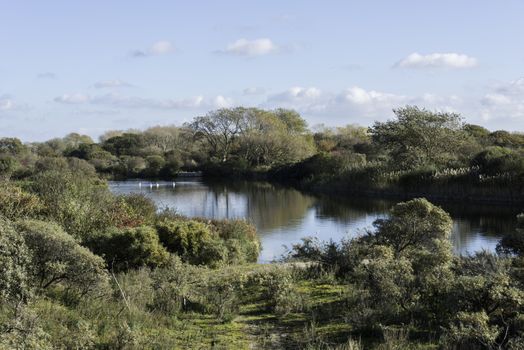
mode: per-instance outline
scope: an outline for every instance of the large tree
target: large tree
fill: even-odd
[[[445,166],[458,159],[465,142],[465,134],[463,130],[463,122],[461,116],[455,113],[433,112],[413,106],[409,106],[394,110],[396,118],[385,122],[377,122],[369,129],[374,143],[390,155],[393,163],[403,168],[412,168],[420,166]]]
[[[216,156],[223,162],[227,161],[235,141],[242,129],[244,120],[243,116],[248,109],[241,107],[230,109],[223,108],[210,112],[204,116],[196,117],[190,126],[195,132],[197,136],[203,137],[211,148],[212,153]]]

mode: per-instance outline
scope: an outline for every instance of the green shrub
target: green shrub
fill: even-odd
[[[456,321],[450,328],[448,335],[448,345],[461,345],[470,348],[476,347],[490,349],[499,348],[496,343],[497,339],[501,333],[502,329],[489,324],[489,316],[483,311],[481,312],[459,312],[456,316]]]
[[[284,266],[280,267],[275,265],[257,272],[254,275],[250,276],[250,282],[262,287],[263,291],[262,299],[266,301],[268,309],[283,317],[291,312],[299,311],[303,305],[303,301],[300,295],[294,286],[296,281],[292,270],[288,267]]]
[[[30,266],[30,255],[23,239],[15,230],[11,222],[5,219],[0,216],[0,299],[2,303],[7,302],[16,302],[26,300],[30,293],[28,270]]]
[[[120,227],[133,227],[151,224],[155,221],[157,208],[153,201],[142,194],[130,194],[126,195],[115,196],[113,203],[110,209],[111,216],[110,220],[113,226]]]
[[[45,206],[43,213],[45,217],[60,224],[65,230],[76,238],[83,240],[93,232],[112,226],[114,201],[114,197],[106,185],[97,178],[83,176],[81,173],[74,173],[67,171],[50,170],[36,175],[31,179],[30,188],[43,202]]]
[[[153,299],[151,306],[154,310],[158,310],[167,315],[176,314],[181,311],[185,311],[190,309],[191,305],[199,304],[201,300],[199,293],[198,286],[203,278],[202,273],[198,267],[183,263],[178,256],[172,256],[168,263],[163,267],[154,270],[151,275],[153,291]]]
[[[239,264],[256,262],[258,258],[261,248],[260,241],[255,227],[245,220],[238,220],[213,220],[209,222],[212,228],[222,240],[224,240],[228,250],[228,262],[231,264]]]
[[[223,242],[218,238],[217,234],[210,229],[209,225],[197,221],[191,220],[182,221],[178,220],[164,220],[156,224],[160,240],[167,250],[178,255],[186,262],[197,265],[217,266],[225,262],[227,258],[227,252]]]
[[[17,160],[15,157],[8,155],[0,154],[0,177],[7,177],[7,178],[16,170],[19,165]]]
[[[36,302],[32,309],[38,316],[38,324],[47,335],[47,338],[53,349],[92,349],[96,345],[97,337],[96,331],[94,327],[95,320],[87,320],[82,317],[77,310],[68,308],[48,300],[44,299]]]
[[[34,284],[40,288],[47,288],[53,285],[60,284],[64,286],[67,291],[81,296],[87,294],[100,284],[107,281],[107,276],[103,259],[95,255],[86,248],[79,245],[74,238],[65,232],[58,225],[46,222],[34,220],[25,220],[17,223],[17,228],[23,237],[31,255],[31,276]]]
[[[472,160],[472,164],[480,167],[483,173],[493,175],[505,173],[516,173],[520,174],[524,172],[524,159],[521,152],[508,148],[497,146],[492,146],[481,152]]]
[[[0,182],[0,215],[1,215],[12,220],[33,216],[37,216],[43,211],[44,206],[41,200],[34,194],[25,191],[11,182]]]
[[[103,257],[110,269],[123,270],[145,266],[155,267],[163,265],[167,261],[169,254],[160,243],[156,230],[148,226],[141,226],[134,228],[111,228],[105,231],[93,235],[86,243],[95,253]]]

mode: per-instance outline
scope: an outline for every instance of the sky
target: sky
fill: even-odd
[[[155,125],[180,125],[213,109],[236,106],[297,109],[310,125],[342,126],[349,124],[369,125],[392,118],[394,108],[412,104],[432,110],[460,113],[468,123],[480,124],[491,130],[504,129],[524,132],[524,20],[524,0],[368,0],[364,1],[308,0],[220,0],[169,1],[109,0],[72,1],[0,0],[0,137],[18,137],[25,141],[41,141],[75,132],[97,137],[107,130],[143,129]]]

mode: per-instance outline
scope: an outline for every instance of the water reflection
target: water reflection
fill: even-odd
[[[352,237],[372,228],[373,220],[386,215],[387,211],[396,202],[388,200],[353,198],[337,198],[326,196],[319,197],[308,195],[294,189],[266,183],[240,181],[227,183],[221,182],[203,182],[195,180],[177,182],[174,187],[172,183],[161,182],[150,187],[149,183],[136,181],[112,182],[111,189],[117,193],[142,192],[151,198],[161,207],[175,208],[181,214],[192,217],[225,218],[247,218],[256,226],[261,238],[263,250],[259,261],[267,262],[279,257],[285,250],[284,246],[289,247],[305,236],[314,236],[324,240],[332,239],[336,241],[343,238]],[[474,252],[482,249],[493,250],[503,233],[514,231],[518,209],[484,206],[461,206],[454,203],[440,203],[441,206],[451,214],[454,220],[452,242],[456,253]]]

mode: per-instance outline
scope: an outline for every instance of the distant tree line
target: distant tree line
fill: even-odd
[[[328,187],[349,191],[363,188],[380,191],[422,190],[429,193],[444,188],[454,191],[461,185],[473,189],[464,195],[490,196],[496,194],[502,197],[523,198],[521,185],[524,174],[524,134],[500,130],[492,132],[478,125],[466,124],[460,115],[454,113],[434,112],[412,106],[394,110],[395,118],[384,122],[377,122],[368,128],[355,125],[340,127],[316,126],[310,129],[304,119],[295,111],[283,109],[269,110],[242,107],[214,110],[181,126],[156,126],[145,130],[107,131],[96,143],[88,136],[74,133],[44,142],[25,144],[15,138],[0,138],[0,177],[22,179],[49,163],[85,160],[97,173],[110,178],[131,178],[172,179],[181,171],[200,170],[211,176],[262,176],[267,178],[297,182],[303,186]]]

